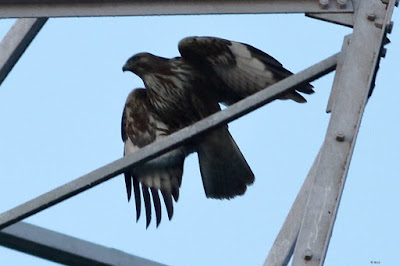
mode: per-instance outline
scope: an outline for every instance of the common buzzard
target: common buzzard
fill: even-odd
[[[141,77],[145,84],[148,103],[158,120],[164,124],[169,134],[194,123],[220,110],[220,107],[213,93],[209,88],[212,84],[208,82],[207,78],[191,66],[178,58],[170,59],[161,58],[147,53],[141,53],[130,58],[124,66],[123,70],[131,71]],[[214,129],[200,136],[187,145],[197,150],[205,194],[208,198],[228,199],[244,193],[248,185],[254,182],[254,176],[244,157],[230,134],[226,125]],[[157,191],[153,181],[146,184],[141,190],[151,187],[157,222],[161,220],[161,213],[158,209],[159,202]],[[151,218],[151,210],[149,194],[145,192],[143,196],[146,210],[147,226]],[[144,179],[138,172],[131,174],[134,191],[138,190],[136,183],[142,183]],[[125,126],[138,127],[132,118],[129,122],[125,117]],[[131,186],[128,172],[126,181],[128,192]],[[140,215],[139,198],[135,197],[137,204],[137,215]],[[162,181],[160,191],[164,190]],[[131,105],[128,101],[126,109]],[[157,169],[161,168],[157,164]],[[166,158],[170,157],[167,153]],[[138,192],[134,193],[139,196]]]
[[[169,59],[146,53],[140,53],[133,56],[125,63],[123,70],[133,72],[143,80],[146,89],[138,89],[133,91],[126,102],[122,124],[122,134],[125,144],[125,154],[130,153],[165,136],[194,123],[220,110],[219,102],[230,105],[293,74],[284,68],[278,61],[265,53],[249,45],[212,37],[189,37],[182,40],[179,44],[180,57]],[[193,140],[189,143],[126,173],[125,180],[129,200],[132,184],[134,189],[138,219],[140,215],[141,203],[139,183],[141,184],[146,212],[147,227],[151,219],[151,203],[149,189],[151,190],[158,227],[161,219],[161,210],[158,189],[162,193],[169,218],[171,219],[173,211],[171,194],[176,201],[182,178],[184,158],[192,151],[197,151],[205,193],[208,198],[227,199],[244,194],[248,186],[254,182],[254,176],[244,157],[229,132],[227,124],[209,131]],[[309,94],[314,92],[311,85],[307,83],[297,86],[277,98],[282,99],[291,99],[300,103],[307,101],[298,92]]]

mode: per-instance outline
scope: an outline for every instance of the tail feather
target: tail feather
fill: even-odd
[[[207,133],[199,143],[197,148],[200,167],[205,193],[208,198],[229,199],[239,195],[243,195],[247,188],[247,186],[254,182],[254,175],[237,145],[226,127],[222,127]]]

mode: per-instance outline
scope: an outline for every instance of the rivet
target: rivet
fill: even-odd
[[[336,140],[340,142],[343,142],[345,138],[344,134],[342,133],[338,133],[336,136]]]
[[[304,260],[307,261],[311,261],[312,257],[312,253],[311,250],[307,249],[304,254]]]
[[[374,23],[375,27],[376,27],[380,29],[382,29],[383,25],[381,22],[376,22]]]
[[[367,15],[367,19],[370,21],[374,21],[376,19],[376,15],[373,13],[368,13]]]
[[[344,9],[345,8],[347,4],[347,0],[337,0],[337,3],[340,9]]]
[[[329,6],[329,0],[319,0],[319,4],[320,8],[325,9],[327,9]]]

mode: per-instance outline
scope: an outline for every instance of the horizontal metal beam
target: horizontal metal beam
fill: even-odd
[[[47,20],[47,18],[36,18],[32,19],[18,19],[14,24],[6,35],[5,35],[0,44],[0,86],[3,81],[25,51],[34,38],[43,26]]]
[[[23,222],[19,222],[11,226],[0,231],[0,245],[19,251],[55,262],[70,265],[122,265],[149,266],[160,266],[165,265],[142,258],[111,248],[106,247],[73,237]]]
[[[125,0],[84,0],[80,1],[72,0],[0,0],[0,17],[5,18],[34,17],[66,17],[89,16],[122,16],[145,15],[177,15],[190,14],[194,15],[201,14],[236,14],[269,13],[334,13],[353,12],[352,1],[336,0],[323,1],[326,5],[321,6],[319,0],[255,0],[251,1],[231,0],[178,0],[174,1],[168,0],[151,0],[153,1],[133,0],[129,1]]]
[[[274,100],[276,96],[288,90],[294,86],[304,82],[313,80],[334,70],[340,54],[336,54],[310,67],[275,84],[232,105],[227,108],[177,132],[172,134],[157,142],[144,147],[136,152],[111,163],[77,179],[59,187],[1,214],[0,217],[0,229],[4,228],[75,195],[99,184],[117,175],[122,173],[129,168],[154,158],[168,151],[173,149],[194,137],[210,129],[234,120]]]

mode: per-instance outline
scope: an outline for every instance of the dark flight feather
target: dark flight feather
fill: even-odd
[[[178,48],[183,58],[192,65],[202,72],[207,73],[209,79],[213,80],[219,97],[219,101],[229,105],[234,103],[279,81],[293,74],[293,73],[283,67],[281,63],[271,56],[252,46],[246,44],[213,37],[187,37],[180,41]],[[314,93],[313,86],[307,83],[299,85],[279,97],[281,99],[291,99],[300,103],[306,102],[306,99],[297,92],[309,94]]]

